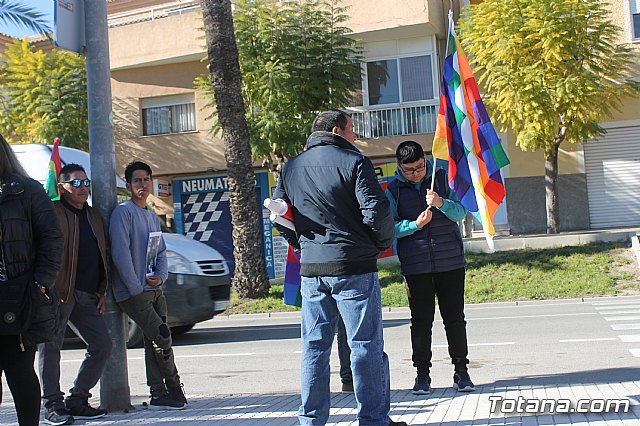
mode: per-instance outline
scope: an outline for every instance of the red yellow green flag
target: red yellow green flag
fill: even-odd
[[[57,183],[57,179],[59,174],[62,167],[59,152],[59,148],[60,142],[59,138],[55,138],[50,160],[48,166],[47,177],[45,185],[45,189],[52,201],[59,200],[60,196],[59,189]]]

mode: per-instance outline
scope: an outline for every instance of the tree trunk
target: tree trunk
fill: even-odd
[[[546,202],[547,224],[547,234],[555,234],[559,233],[560,224],[559,217],[558,195],[557,190],[558,164],[558,157],[559,143],[555,143],[552,147],[545,151],[545,186]]]
[[[257,298],[267,294],[270,286],[267,275],[263,252],[263,237],[260,230],[259,213],[256,198],[255,176],[252,165],[252,157],[247,124],[245,118],[245,109],[241,91],[241,74],[238,59],[230,0],[201,0],[211,80],[217,105],[218,119],[222,128],[228,174],[228,181],[233,232],[234,255],[236,264],[232,287],[238,292],[239,297]]]

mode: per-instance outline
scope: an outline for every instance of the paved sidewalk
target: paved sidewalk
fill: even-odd
[[[619,383],[604,383],[561,385],[534,385],[519,386],[514,383],[497,384],[480,386],[475,392],[466,394],[457,392],[450,388],[438,388],[429,396],[413,396],[409,390],[392,390],[392,419],[405,421],[412,425],[627,425],[640,425],[640,380]],[[77,420],[75,424],[108,425],[139,425],[160,424],[164,426],[177,425],[212,425],[247,426],[251,425],[290,426],[298,424],[296,414],[299,403],[299,394],[237,394],[233,395],[207,395],[189,396],[190,404],[187,409],[179,411],[153,411],[141,408],[143,399],[135,396],[132,401],[139,408],[129,413],[110,413],[106,418],[90,421]],[[357,425],[355,418],[355,400],[352,394],[333,393],[330,425]],[[523,408],[535,408],[533,399],[547,400],[547,404],[556,404],[556,413],[516,414],[518,397],[527,400],[520,403]],[[7,399],[0,408],[0,425],[17,425],[12,403]],[[576,401],[588,399],[596,402],[585,403],[584,408],[593,408],[594,413],[565,413],[569,402],[575,407]],[[600,400],[621,399],[629,401],[628,412],[624,413],[624,404],[617,410],[613,404],[607,412]],[[502,412],[490,413],[492,402],[499,397],[505,400]]]

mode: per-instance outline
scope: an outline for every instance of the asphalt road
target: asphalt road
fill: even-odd
[[[476,384],[517,385],[580,383],[612,383],[640,378],[640,296],[592,299],[468,305],[466,309],[469,345],[470,373]],[[176,361],[187,394],[213,395],[243,393],[299,392],[300,343],[299,316],[295,314],[277,314],[271,317],[264,315],[222,317],[197,325],[191,332],[175,338]],[[390,359],[392,389],[407,389],[413,385],[415,371],[410,360],[409,309],[394,309],[384,313],[385,347]],[[451,386],[452,370],[448,356],[442,322],[438,316],[434,328],[434,353],[432,379],[434,388]],[[128,353],[128,371],[133,404],[139,403],[147,397],[142,349],[130,349]],[[62,365],[62,389],[69,389],[84,353],[82,349],[63,350]],[[335,344],[332,359],[332,390],[339,391],[338,360]],[[97,388],[93,396],[100,395]]]

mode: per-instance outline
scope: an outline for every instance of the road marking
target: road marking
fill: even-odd
[[[636,357],[640,358],[640,349],[634,348],[636,349],[629,349],[629,350],[634,357]]]
[[[621,330],[640,330],[640,324],[611,324],[611,328],[618,331]]]
[[[474,346],[500,346],[513,345],[516,343],[514,342],[489,342],[487,343],[469,343],[468,345],[469,347]],[[438,348],[448,348],[448,345],[434,345],[431,347]]]
[[[640,305],[636,304],[632,305],[615,305],[599,306],[595,306],[595,309],[600,310],[609,310],[628,309],[636,309],[637,313],[640,309]]]
[[[232,353],[230,354],[207,354],[185,355],[175,355],[174,358],[199,358],[222,357],[231,357],[248,356],[252,356],[256,353]],[[77,359],[61,360],[61,363],[79,363],[83,362],[85,358]],[[142,356],[138,357],[127,357],[127,361],[136,360],[142,360],[145,358]]]
[[[196,358],[217,357],[226,357],[247,356],[252,356],[256,354],[254,353],[233,353],[229,354],[207,354],[185,355],[175,355],[175,358]]]
[[[636,315],[632,316],[628,316],[610,317],[604,317],[605,320],[610,321],[626,321],[630,320],[634,321],[636,320],[640,320],[640,316]]]
[[[513,345],[516,343],[514,342],[494,342],[492,343],[469,343],[468,345],[469,347],[474,346],[500,346]],[[432,348],[448,348],[448,345],[432,345]],[[296,354],[300,354],[303,352],[299,350],[292,353]],[[337,349],[333,349],[332,352],[337,352]]]
[[[586,342],[607,341],[614,341],[618,339],[614,338],[585,338],[583,339],[562,339],[558,340],[558,342],[563,343],[573,343]]]
[[[640,335],[620,335],[618,336],[623,342],[630,343],[635,343],[640,342]]]
[[[604,315],[611,315],[630,314],[638,314],[640,311],[640,309],[637,309],[633,310],[625,310],[615,311],[617,310],[600,311],[597,313]]]
[[[555,317],[578,316],[598,315],[598,312],[585,312],[583,313],[574,313],[552,314],[531,315],[513,316],[490,317],[480,318],[466,318],[467,321],[486,320],[502,320],[509,319],[532,318]],[[438,319],[439,322],[442,322],[442,319]]]
[[[606,306],[619,305],[635,303],[640,303],[640,300],[636,299],[632,299],[630,300],[625,300],[605,301],[597,301],[591,302],[592,305],[597,306]]]

